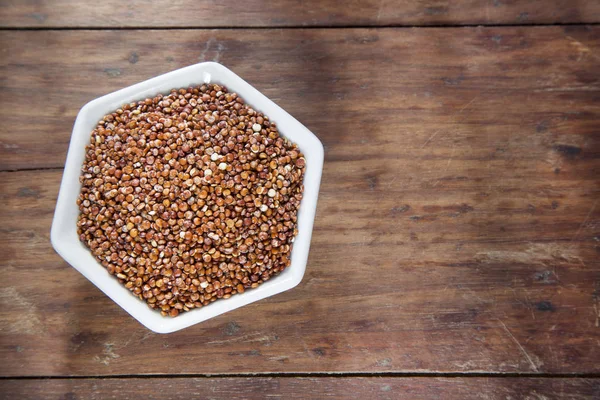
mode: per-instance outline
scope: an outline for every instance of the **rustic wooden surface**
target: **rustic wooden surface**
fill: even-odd
[[[323,398],[344,400],[349,399],[407,399],[414,400],[486,398],[491,400],[498,399],[567,399],[598,398],[600,394],[600,381],[587,379],[498,378],[395,378],[383,377],[363,378],[261,378],[199,378],[109,379],[98,380],[86,379],[34,380],[12,380],[0,381],[0,399],[30,398],[41,399],[88,399],[93,400],[122,399],[182,399],[199,398],[258,399]]]
[[[62,167],[64,162],[74,118],[84,103],[101,95],[166,72],[204,60],[218,60],[238,73],[313,130],[327,146],[327,161],[359,166],[351,161],[363,160],[375,179],[390,177],[394,173],[381,171],[391,158],[396,163],[421,163],[418,179],[443,176],[450,154],[455,161],[449,165],[450,171],[462,168],[484,167],[496,179],[520,173],[499,168],[511,164],[511,157],[524,158],[533,174],[541,164],[533,164],[532,156],[558,170],[571,158],[578,159],[574,166],[587,172],[598,154],[598,141],[600,70],[600,27],[581,27],[551,27],[451,28],[458,33],[451,35],[448,28],[378,29],[97,31],[0,31],[0,68],[3,78],[0,82],[0,170]],[[36,109],[36,117],[31,121],[30,108]],[[468,163],[455,162],[465,158]]]
[[[215,42],[231,49],[221,59],[311,127],[326,145],[325,167],[307,275],[298,288],[174,334],[157,336],[143,328],[55,255],[47,238],[62,170],[9,171],[2,174],[1,244],[5,255],[0,262],[12,279],[2,282],[2,341],[0,373],[6,376],[287,372],[471,372],[598,373],[600,354],[598,325],[600,190],[598,71],[599,28],[538,27],[534,28],[461,28],[461,35],[447,37],[446,29],[279,31],[280,39],[267,45],[268,32],[251,32],[242,42],[233,31],[220,32]],[[4,168],[57,168],[63,161],[73,117],[82,104],[96,95],[100,81],[105,92],[181,65],[158,65],[162,59],[200,57],[183,53],[197,42],[209,41],[216,33],[189,31],[149,32],[59,32],[4,32],[2,43],[8,47],[10,78],[2,92],[4,118],[2,163]],[[244,48],[255,52],[282,61],[247,65]],[[23,124],[26,107],[11,107],[9,103],[28,104],[41,113],[33,125]],[[149,34],[172,44],[172,53],[162,51]],[[140,59],[132,65],[126,57],[137,50]],[[15,35],[27,40],[20,46],[13,45]],[[27,84],[31,87],[19,93],[15,88]],[[59,62],[69,54],[69,65]]]
[[[335,398],[470,398],[592,398],[600,396],[600,30],[596,25],[575,26],[544,26],[302,29],[44,30],[0,29],[0,215],[0,346],[0,398],[153,398],[168,392],[171,397],[207,392],[214,398],[269,395],[287,397],[325,393]],[[49,244],[49,231],[73,121],[80,107],[97,96],[204,59],[223,62],[309,127],[325,143],[326,157],[310,256],[304,281],[297,288],[173,334],[158,335],[146,330],[56,255]],[[101,2],[93,10],[81,2],[0,3],[0,27],[100,27],[169,26],[427,25],[576,23],[597,22],[600,4],[591,1],[565,2],[469,1],[461,2],[361,2],[340,11],[325,1],[312,17],[295,2],[280,2],[263,13],[251,4],[243,12],[229,13],[226,6],[214,6],[212,15],[190,12],[207,9],[206,3],[170,3],[173,20],[162,18],[151,3],[118,6]],[[253,379],[243,374],[266,374]]]
[[[341,2],[334,0],[323,0],[307,1],[285,0],[276,1],[250,0],[242,3],[232,0],[190,0],[163,2],[140,0],[121,2],[116,0],[102,1],[41,0],[29,1],[6,0],[0,3],[0,27],[197,27],[201,28],[214,27],[330,26],[362,25],[367,26],[406,25],[518,24],[561,23],[596,23],[600,21],[600,2],[593,0],[431,0],[370,0]]]

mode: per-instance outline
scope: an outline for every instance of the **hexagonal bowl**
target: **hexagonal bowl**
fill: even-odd
[[[316,136],[289,114],[223,65],[212,62],[205,62],[173,71],[98,98],[86,104],[78,113],[72,134],[51,230],[51,242],[56,252],[66,261],[132,316],[152,331],[159,333],[169,333],[182,329],[232,310],[290,289],[299,284],[305,272],[316,208],[324,155],[323,146]],[[281,134],[296,144],[305,155],[306,165],[304,180],[305,189],[298,216],[298,234],[295,240],[291,256],[291,265],[277,276],[257,287],[227,299],[222,299],[202,308],[183,313],[174,318],[164,317],[157,311],[149,308],[146,303],[136,297],[103,267],[79,240],[76,223],[79,211],[76,201],[80,191],[79,177],[85,156],[85,149],[92,131],[103,116],[126,103],[154,96],[158,93],[168,93],[171,89],[199,85],[204,83],[217,83],[226,86],[229,91],[236,92],[253,108],[262,112],[278,125]]]

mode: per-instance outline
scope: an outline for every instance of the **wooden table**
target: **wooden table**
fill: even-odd
[[[273,397],[392,398],[600,398],[600,3],[592,0],[355,1],[344,3],[328,0],[308,4],[294,0],[233,2],[184,0],[174,2],[37,0],[0,3],[0,253],[0,398],[105,399]],[[319,137],[327,150],[307,275],[297,288],[167,336],[147,331],[52,251],[49,232],[73,121],[81,105],[98,96],[169,71],[209,59],[227,65],[301,121]]]

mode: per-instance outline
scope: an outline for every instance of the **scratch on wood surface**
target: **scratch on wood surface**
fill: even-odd
[[[20,147],[17,144],[7,143],[0,141],[0,145],[5,149],[17,149]]]
[[[534,393],[531,395],[535,396],[535,399],[538,400],[551,400],[550,398],[542,394]],[[531,397],[526,397],[529,398]]]
[[[212,46],[216,41],[215,37],[211,37],[206,43],[205,47],[198,58],[201,61],[207,61],[206,57],[208,52],[210,51]],[[216,44],[216,51],[214,56],[212,59],[213,61],[218,62],[220,61],[221,53],[222,51],[226,49],[224,45],[222,43],[218,42]]]
[[[304,352],[311,358],[315,358],[315,356],[309,349],[306,343],[302,334],[300,334],[297,336],[302,344]]]
[[[467,361],[463,363],[457,362],[452,363],[457,367],[461,369],[462,371],[471,370],[478,366],[477,365],[475,362],[471,361]]]
[[[200,62],[201,61],[205,61],[206,57],[206,53],[209,51],[211,46],[215,39],[213,38],[215,37],[212,37],[206,42],[204,50],[201,53],[199,57]]]
[[[489,303],[494,303],[494,299],[486,300],[485,300],[478,295],[473,290],[466,286],[463,286],[463,287],[467,293],[480,302],[480,305],[486,305]]]
[[[551,337],[550,333],[546,333],[546,339],[549,344],[547,347],[548,351],[548,352],[554,361],[555,365],[560,365],[560,361],[553,347],[553,341]]]
[[[572,236],[571,242],[573,242],[579,235],[581,231],[589,219],[593,211],[594,211],[598,200],[596,200],[593,204],[587,215],[584,219],[582,223],[580,225],[577,231],[573,237]]]
[[[472,104],[479,96],[480,95],[477,95],[467,103],[458,110],[454,115],[455,116],[456,116],[460,114]],[[423,148],[433,140],[441,130],[436,130],[426,141],[421,147],[422,148]]]
[[[103,356],[96,356],[95,355],[94,360],[107,366],[109,365],[111,361],[115,359],[120,358],[120,355],[114,352],[115,347],[114,343],[104,343],[103,348]]]
[[[559,243],[531,243],[525,251],[493,251],[479,252],[475,255],[479,262],[490,263],[511,263],[534,264],[541,265],[548,268],[548,263],[558,261],[573,262],[582,262],[581,257],[570,247],[566,247]]]
[[[392,359],[390,358],[385,358],[376,361],[376,366],[386,368],[391,366],[392,364]]]
[[[600,301],[600,298],[596,296],[594,296],[593,308],[595,312],[595,327],[600,327],[600,309],[599,305]]]
[[[590,92],[595,92],[599,90],[599,87],[595,86],[573,86],[569,87],[562,87],[554,88],[554,87],[539,89],[534,89],[533,91],[534,93],[547,92],[587,92],[592,91]]]
[[[385,0],[380,0],[378,7],[378,11],[376,17],[376,21],[380,21],[381,16],[383,9],[383,4]]]
[[[437,186],[441,180],[441,179],[447,171],[452,160],[455,152],[456,147],[457,146],[453,145],[451,153],[449,157],[446,165],[440,176],[437,181],[433,184],[433,187]]]
[[[284,361],[289,359],[289,357],[287,356],[274,356],[272,357],[268,357],[268,360],[271,361],[284,362]]]
[[[430,142],[435,138],[435,137],[440,131],[441,130],[437,130],[431,135],[421,147],[422,148],[423,148]]]
[[[600,57],[596,56],[591,50],[590,48],[581,42],[574,38],[570,36],[566,36],[567,40],[568,39],[572,46],[574,46],[577,50],[579,54],[578,55],[577,62],[581,61],[582,60],[588,55],[595,59],[600,59]]]
[[[461,113],[473,103],[479,96],[477,95],[470,101],[462,107],[461,106],[460,110],[456,113],[457,115]]]
[[[394,176],[390,181],[387,186],[388,186],[388,189],[391,189],[396,180],[398,175],[394,175]]]
[[[527,290],[524,288],[522,288],[525,294],[525,303],[518,298],[516,290],[515,290],[513,286],[511,289],[513,293],[513,296],[517,302],[521,304],[529,310],[531,314],[533,320],[535,320],[536,319],[534,311],[529,298]]]
[[[157,335],[157,334],[151,331],[147,331],[142,337],[140,341],[143,342],[148,339],[152,337]]]
[[[530,311],[533,319],[534,321],[536,319],[534,311],[529,298],[528,293],[526,289],[524,289],[527,306],[527,307]],[[514,289],[513,290],[514,292]]]
[[[444,170],[445,173],[447,171],[452,160],[455,152],[456,146],[453,146],[452,149],[451,154],[448,159],[447,164]]]
[[[539,372],[538,366],[534,363],[532,359],[527,352],[520,343],[501,320],[497,318],[497,320],[502,326],[505,331],[508,335],[514,342],[519,348],[523,355],[525,356],[529,363],[532,368],[535,372]]]
[[[219,340],[207,342],[206,344],[223,344],[239,342],[249,343],[254,342],[270,342],[278,340],[276,335],[265,335],[260,332],[255,332],[257,333],[252,333],[248,334],[238,337],[230,339],[224,340]]]
[[[4,334],[40,334],[44,332],[45,328],[39,317],[39,313],[37,307],[30,300],[23,296],[13,287],[9,287],[0,291],[0,306],[2,310],[11,310],[10,314],[6,311],[0,313],[2,322],[0,325],[0,332]]]

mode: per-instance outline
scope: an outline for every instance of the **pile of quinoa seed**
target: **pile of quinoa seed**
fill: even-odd
[[[289,266],[293,240],[297,232],[297,215],[303,191],[304,157],[295,144],[280,136],[275,123],[246,104],[238,95],[215,83],[179,90],[125,105],[103,118],[92,132],[80,178],[82,186],[77,203],[79,207],[78,234],[97,260],[136,296],[164,315],[176,316],[181,312],[205,306],[218,299],[225,299],[261,284]]]

